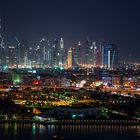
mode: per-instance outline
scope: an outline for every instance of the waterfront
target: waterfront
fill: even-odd
[[[132,126],[126,125],[128,126],[120,125],[121,126],[113,125],[48,125],[36,124],[38,125],[33,124],[29,124],[25,123],[21,124],[15,123],[16,124],[11,124],[5,123],[7,124],[0,124],[0,138],[3,140],[14,140],[18,139],[23,140],[29,140],[27,139],[34,140],[45,140],[43,139],[51,140],[54,136],[58,136],[60,140],[61,139],[67,139],[88,140],[94,139],[97,140],[107,139],[109,140],[113,139],[115,140],[119,139],[136,140],[140,139],[140,126]]]

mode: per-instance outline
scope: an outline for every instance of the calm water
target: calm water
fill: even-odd
[[[64,140],[74,140],[72,139],[81,140],[126,140],[140,140],[140,126],[104,126],[106,125],[101,126],[95,125],[96,126],[90,125],[62,125],[61,127],[59,126],[50,125],[46,126],[45,125],[23,124],[0,124],[0,140],[18,140],[16,139],[23,140],[51,140],[54,135],[61,136],[62,136]]]

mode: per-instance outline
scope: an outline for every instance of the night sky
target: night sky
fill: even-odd
[[[70,47],[80,40],[83,41],[88,37],[90,39],[94,41],[104,41],[117,44],[120,52],[120,56],[121,60],[125,60],[134,61],[140,62],[140,0],[0,0],[0,15],[2,19],[2,33],[5,38],[6,43],[13,42],[16,35],[20,39],[28,39],[31,45],[38,42],[45,35],[48,39],[52,40],[56,37],[63,37],[65,42],[65,47]]]

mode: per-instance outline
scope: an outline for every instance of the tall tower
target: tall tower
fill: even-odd
[[[89,64],[89,52],[90,50],[89,39],[87,38],[84,44],[83,49],[83,56],[86,56],[84,57],[83,58],[83,63],[85,66]]]
[[[105,44],[104,49],[104,64],[105,68],[111,69],[110,68],[112,69],[115,68],[119,67],[118,66],[118,58],[119,60],[118,56],[119,58],[118,54],[118,50],[116,44]]]
[[[82,51],[82,45],[80,41],[79,40],[77,47],[76,46],[77,51],[76,49],[77,55],[77,59],[78,65],[82,65],[83,64],[83,60],[81,56],[83,56]]]
[[[47,48],[46,50],[47,46],[47,41],[45,37],[43,37],[39,42],[36,48],[35,55],[36,64],[40,66],[46,65],[46,58]]]
[[[93,43],[92,43],[89,50],[89,63],[92,67],[94,64],[94,47]]]
[[[60,49],[64,49],[64,41],[62,37],[60,40]]]
[[[97,54],[97,49],[96,42],[94,42],[92,43],[93,51],[93,65],[96,66],[96,60],[97,56],[96,58]]]
[[[46,54],[46,63],[48,66],[52,66],[52,47],[49,40],[47,40]]]
[[[39,53],[40,60],[40,64],[44,65],[45,63],[46,65],[46,53],[47,49],[46,51],[47,43],[47,41],[45,37],[44,37],[40,40],[39,44],[40,48],[40,55]]]
[[[15,68],[17,65],[16,50],[16,47],[14,46],[8,46],[8,50],[7,63],[10,68]]]
[[[60,40],[59,56],[59,65],[60,67],[64,66],[64,41],[62,37]]]
[[[71,47],[68,51],[68,68],[70,68],[71,70],[72,66],[72,50]]]
[[[59,63],[59,43],[58,39],[55,39],[54,42],[54,44],[52,48],[53,50],[52,54],[53,58],[52,57],[53,61],[52,67],[57,67]]]

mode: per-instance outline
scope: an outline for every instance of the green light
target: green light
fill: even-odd
[[[14,84],[18,84],[22,82],[22,78],[21,75],[17,74],[13,74],[12,76],[12,80]]]

